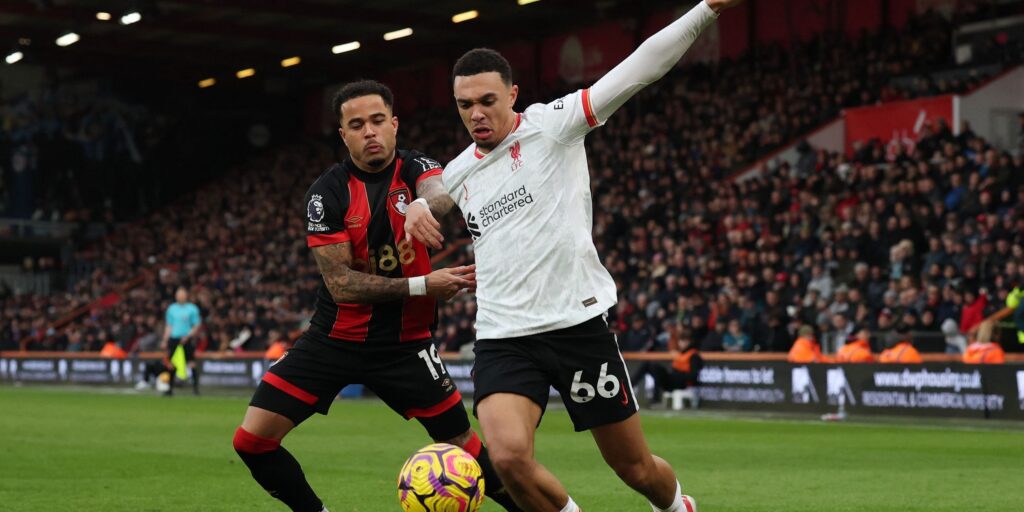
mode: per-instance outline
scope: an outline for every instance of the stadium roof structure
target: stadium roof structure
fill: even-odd
[[[674,5],[662,0],[543,0],[519,6],[519,0],[383,0],[376,2],[347,0],[0,0],[0,51],[20,47],[30,62],[98,74],[140,74],[192,83],[205,76],[224,76],[249,67],[265,73],[283,73],[281,60],[298,55],[302,64],[286,71],[307,81],[329,82],[345,73],[374,71],[423,60],[451,57],[471,47],[537,39],[603,21],[637,19],[646,13]],[[334,56],[332,46],[359,40],[359,51]],[[384,33],[406,28],[413,29],[413,36],[385,42]],[[71,31],[82,37],[69,47],[59,47],[54,40]],[[453,23],[452,16],[476,8],[480,16],[462,23]],[[120,17],[137,11],[142,19],[125,25]],[[334,76],[324,76],[324,69],[336,66],[341,70]]]

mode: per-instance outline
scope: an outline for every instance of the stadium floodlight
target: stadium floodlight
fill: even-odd
[[[404,28],[402,29],[386,33],[383,35],[384,40],[389,41],[407,37],[413,34],[413,28]]]
[[[358,41],[354,41],[348,43],[340,44],[332,47],[332,54],[339,54],[359,49],[361,45]]]
[[[298,55],[281,60],[281,67],[291,67],[297,65],[301,63],[301,59]]]
[[[242,79],[250,77],[255,75],[255,68],[247,68],[236,72],[236,76],[238,79]]]
[[[471,10],[469,11],[463,12],[452,16],[452,23],[459,23],[477,18],[479,14],[477,10]]]
[[[96,19],[102,21],[108,21],[112,19],[112,15],[108,12],[102,12],[102,11],[96,13]]]
[[[538,0],[517,0],[518,5],[522,6],[537,2]]]
[[[21,51],[16,50],[8,54],[5,58],[5,62],[8,64],[13,64],[18,62],[23,59],[24,55]]]
[[[142,19],[142,15],[137,11],[132,11],[127,13],[120,18],[120,23],[124,25],[128,25],[136,23]]]
[[[197,83],[200,88],[206,88],[211,87],[216,84],[216,80],[213,78],[208,78],[201,80]]]
[[[77,33],[69,32],[58,37],[55,42],[58,46],[65,47],[72,45],[79,41],[80,37]]]

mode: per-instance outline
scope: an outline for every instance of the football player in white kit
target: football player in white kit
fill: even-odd
[[[646,497],[655,511],[695,512],[695,500],[684,494],[670,464],[650,452],[643,435],[628,374],[614,337],[603,317],[617,302],[615,283],[602,264],[592,241],[592,204],[584,136],[603,123],[633,95],[668,72],[721,10],[738,4],[742,0],[704,0],[679,19],[648,39],[631,55],[590,87],[546,104],[533,104],[520,114],[512,110],[519,90],[512,82],[509,64],[499,53],[488,49],[475,49],[462,56],[453,69],[454,94],[462,120],[475,142],[447,166],[442,176],[445,188],[462,212],[474,241],[477,276],[477,342],[475,346],[475,411],[490,448],[492,461],[516,502],[526,510],[545,512],[574,512],[579,509],[557,478],[534,459],[534,434],[546,407],[550,385],[558,390],[577,431],[590,430],[606,462],[626,484]],[[416,200],[407,210],[406,233],[437,249],[444,240],[425,200]]]

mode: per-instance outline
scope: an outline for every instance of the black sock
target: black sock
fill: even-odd
[[[200,378],[198,367],[197,365],[196,367],[192,368],[192,382],[193,386],[194,394],[199,394],[199,376]]]
[[[481,467],[485,481],[485,495],[508,511],[513,512],[521,512],[522,510],[514,501],[507,492],[489,458],[487,450],[485,446],[481,445],[479,452],[475,457]]]
[[[321,512],[323,504],[309,485],[297,460],[284,448],[279,445],[275,449],[261,453],[249,453],[262,451],[268,447],[265,443],[272,440],[262,439],[240,429],[235,438],[235,448],[240,457],[248,467],[254,479],[273,497],[283,502],[294,512]],[[264,444],[264,448],[252,449],[254,444]]]

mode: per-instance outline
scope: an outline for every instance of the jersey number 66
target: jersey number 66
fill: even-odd
[[[608,375],[607,372],[608,363],[603,363],[600,368],[600,373],[596,384],[596,388],[592,385],[582,381],[583,370],[575,371],[574,378],[570,390],[570,397],[574,402],[581,403],[587,403],[599,395],[604,398],[612,398],[616,396],[620,389],[620,380],[614,375]]]

